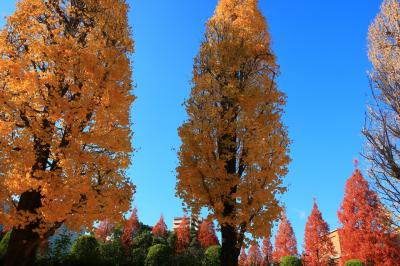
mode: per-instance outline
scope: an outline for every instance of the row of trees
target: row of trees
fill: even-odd
[[[133,100],[129,55],[134,51],[127,18],[128,6],[124,0],[21,0],[0,34],[0,223],[12,228],[4,265],[31,265],[42,239],[47,239],[62,225],[78,231],[84,228],[91,230],[96,221],[105,220],[112,224],[122,224],[124,214],[129,210],[135,188],[124,172],[130,164],[131,138],[129,110]],[[191,95],[186,104],[188,119],[178,130],[182,141],[177,170],[177,194],[195,215],[206,207],[210,220],[218,221],[221,231],[221,264],[228,266],[237,266],[241,248],[248,237],[258,239],[270,234],[273,223],[283,213],[279,197],[286,191],[283,181],[289,162],[289,140],[287,130],[281,120],[286,97],[277,87],[275,80],[279,73],[266,21],[259,9],[257,0],[220,0],[213,16],[207,23],[205,36],[194,64]],[[364,131],[371,148],[365,155],[372,163],[371,173],[376,180],[392,212],[399,209],[399,168],[398,164],[399,114],[399,4],[399,0],[385,0],[380,14],[370,30],[370,57],[375,67],[371,77],[377,102],[376,108],[371,108],[371,123]],[[365,222],[373,233],[379,232],[377,247],[367,246],[361,258],[375,260],[375,255],[366,255],[368,250],[380,250],[380,246],[386,246],[382,239],[387,233],[380,213],[373,223]],[[344,203],[339,215],[344,227],[347,222],[357,227],[367,226],[354,220],[346,221],[345,208],[358,207],[351,201]],[[184,249],[186,242],[177,238],[177,250]],[[122,244],[129,245],[129,232],[123,236]],[[369,200],[377,203],[376,195],[371,192]],[[370,238],[364,239],[360,242],[371,243]]]
[[[346,184],[344,199],[338,212],[338,216],[341,226],[338,230],[340,245],[340,250],[335,250],[330,233],[329,226],[323,218],[316,202],[314,201],[313,209],[306,223],[304,239],[304,251],[300,256],[305,266],[334,265],[338,262],[342,265],[347,261],[353,259],[358,259],[367,265],[397,265],[400,260],[400,237],[391,221],[390,214],[380,201],[374,191],[370,189],[368,183],[363,177],[359,169],[356,169]],[[272,265],[280,262],[286,256],[298,256],[297,243],[291,223],[284,214],[276,234],[274,247],[272,248],[269,238],[264,238],[261,252],[257,243],[253,243],[247,253],[243,249],[240,258],[239,265],[243,266],[258,265]],[[340,261],[335,261],[334,257],[340,257]]]

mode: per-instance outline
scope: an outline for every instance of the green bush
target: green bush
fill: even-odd
[[[300,259],[294,256],[286,256],[281,259],[280,266],[301,266],[302,264]]]
[[[132,251],[132,266],[143,266],[146,258],[146,250],[141,248],[134,248]]]
[[[73,260],[79,265],[95,265],[99,264],[100,256],[99,248],[99,244],[96,239],[92,236],[84,235],[85,236],[80,236],[72,246],[71,249],[70,254]]]
[[[365,264],[361,261],[357,259],[350,259],[352,260],[348,260],[345,264],[345,266],[364,266]]]
[[[216,245],[214,246],[212,246],[206,249],[202,263],[203,266],[218,266],[221,264],[220,259],[221,254],[221,250],[220,246]]]
[[[106,266],[111,265],[109,266],[120,265],[126,265],[130,264],[129,261],[129,256],[127,256],[126,251],[121,244],[121,243],[118,238],[116,240],[100,245],[99,249],[102,263],[102,265]]]
[[[11,230],[9,231],[5,234],[0,242],[0,259],[2,259],[5,255],[7,251],[8,245],[10,238],[11,234]]]
[[[149,248],[149,250],[145,261],[145,266],[168,266],[169,264],[169,250],[168,246],[161,244],[157,244]]]

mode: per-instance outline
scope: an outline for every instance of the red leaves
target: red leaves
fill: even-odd
[[[155,226],[153,227],[152,232],[153,236],[156,237],[165,237],[167,235],[168,231],[167,227],[165,223],[163,215],[162,214],[159,220]]]
[[[275,262],[279,262],[282,257],[290,255],[295,256],[297,255],[297,242],[294,233],[293,229],[290,222],[287,218],[285,213],[284,213],[275,238],[275,249],[273,253],[273,257]]]
[[[329,226],[324,220],[321,213],[318,208],[316,202],[314,202],[313,208],[311,213],[306,224],[304,240],[304,259],[307,265],[312,266],[327,265],[329,264],[330,256],[335,255],[334,247],[332,242],[328,235],[329,235]]]
[[[101,221],[98,227],[95,232],[95,238],[99,240],[101,242],[107,242],[111,240],[115,226],[114,224],[109,222],[108,220],[103,220],[105,221]]]
[[[375,192],[370,189],[368,183],[363,177],[359,169],[357,168],[346,184],[345,195],[340,209],[338,213],[339,220],[343,226],[340,232],[341,242],[343,254],[342,258],[343,262],[354,257],[360,259],[366,263],[371,262],[376,265],[396,265],[400,259],[400,249],[395,243],[389,221],[384,209]]]
[[[262,262],[262,256],[259,247],[257,243],[253,243],[255,244],[252,244],[248,252],[247,259],[247,265],[260,265]]]
[[[127,221],[122,234],[121,237],[121,242],[124,247],[127,248],[130,246],[131,246],[134,235],[136,234],[140,227],[139,221],[137,215],[137,208],[133,209],[132,213],[128,221]]]
[[[218,245],[218,241],[217,237],[215,233],[214,226],[213,222],[209,221],[203,221],[200,226],[197,238],[201,246],[205,249],[209,247],[214,245]]]
[[[176,253],[180,254],[185,252],[190,243],[190,230],[188,222],[186,217],[184,217],[181,223],[177,229],[176,232]]]

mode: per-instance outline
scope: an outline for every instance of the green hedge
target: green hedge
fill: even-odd
[[[345,266],[364,266],[365,264],[361,261],[357,259],[350,259],[352,260],[348,260],[345,264]]]
[[[302,266],[301,260],[298,258],[294,256],[286,256],[281,259],[280,266]]]

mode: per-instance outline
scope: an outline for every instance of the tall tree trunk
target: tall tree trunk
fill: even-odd
[[[14,228],[11,233],[10,239],[7,251],[4,258],[4,266],[29,266],[34,264],[36,252],[41,240],[40,235],[33,231],[39,227],[39,221],[34,221],[24,228]],[[27,191],[22,194],[18,206],[18,210],[24,210],[30,212],[35,212],[35,208],[36,209],[41,206],[41,196],[40,192],[36,191]]]
[[[221,258],[221,265],[224,266],[237,266],[238,264],[238,258],[240,254],[241,246],[241,244],[239,245],[236,231],[234,227],[230,225],[222,225],[221,228],[222,239]]]

